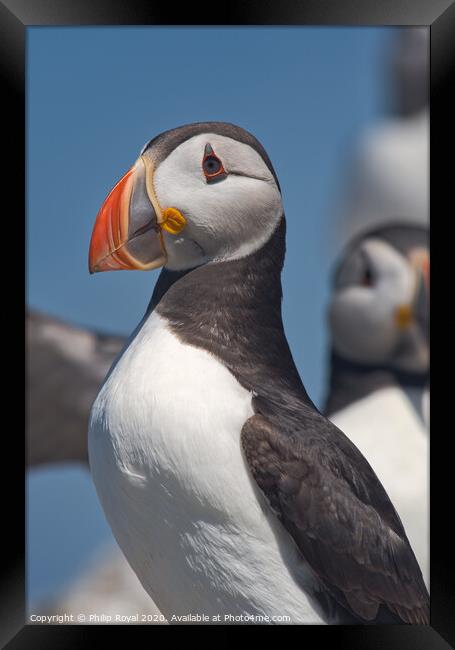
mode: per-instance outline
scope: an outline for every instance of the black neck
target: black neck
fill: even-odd
[[[391,386],[399,386],[404,389],[409,388],[419,388],[424,389],[429,383],[429,372],[416,373],[406,372],[387,365],[379,366],[371,366],[350,361],[341,357],[331,350],[330,367],[329,390],[324,410],[325,415],[332,414],[379,389]]]
[[[166,318],[175,334],[186,343],[205,349],[222,361],[245,388],[257,394],[256,407],[263,399],[270,406],[298,400],[311,404],[294,363],[284,332],[281,310],[282,297],[281,274],[285,251],[285,220],[284,215],[269,242],[257,251],[241,259],[209,263],[186,272],[162,272],[155,288],[150,307]]]

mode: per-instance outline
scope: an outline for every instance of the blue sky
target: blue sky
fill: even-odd
[[[135,160],[143,144],[163,130],[194,121],[215,120],[234,122],[255,134],[265,147],[279,176],[288,225],[287,253],[283,278],[285,326],[293,353],[308,392],[318,405],[322,402],[326,369],[326,339],[325,310],[329,289],[329,274],[334,252],[329,247],[329,232],[335,220],[345,162],[359,132],[382,116],[385,103],[383,56],[393,30],[385,28],[142,28],[36,28],[28,28],[28,297],[30,305],[78,324],[129,334],[142,316],[157,277],[157,272],[106,273],[89,276],[87,265],[88,246],[95,216],[108,191]],[[29,592],[32,600],[50,593],[79,571],[91,550],[109,534],[87,475],[78,470],[34,471],[29,481]]]

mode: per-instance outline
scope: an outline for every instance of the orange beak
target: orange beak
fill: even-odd
[[[417,304],[416,308],[417,314],[424,326],[425,330],[429,330],[430,306],[430,260],[427,254],[422,260],[421,269],[422,285],[420,293],[416,300]]]
[[[430,289],[429,285],[430,263],[428,252],[420,249],[411,253],[410,258],[411,265],[414,268],[416,280],[414,295],[410,303],[401,305],[395,310],[395,322],[400,329],[405,329],[416,320],[420,323],[424,330],[427,328],[429,316],[429,295]]]
[[[144,160],[140,157],[135,165],[128,171],[114,187],[105,200],[97,216],[92,234],[89,251],[89,267],[90,273],[115,270],[147,270],[163,266],[166,261],[166,253],[156,212],[147,191],[146,170]]]
[[[428,297],[429,297],[430,293],[430,262],[429,257],[426,257],[423,262],[422,267],[422,272],[424,283]]]
[[[416,295],[416,303],[422,312],[429,310],[430,288],[430,261],[428,253],[429,252],[423,251],[415,254],[412,260],[414,267],[416,268],[418,279]]]

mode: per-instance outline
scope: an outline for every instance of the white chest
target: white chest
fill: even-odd
[[[302,590],[291,577],[288,567],[294,567],[303,581],[307,580],[305,568],[299,564],[295,547],[279,523],[264,504],[251,480],[241,452],[240,433],[244,422],[252,415],[251,394],[242,387],[228,370],[209,353],[181,343],[158,315],[152,314],[142,326],[109,375],[93,406],[89,434],[89,452],[91,469],[100,500],[117,541],[143,584],[165,615],[192,613],[215,615],[248,613],[291,616],[293,622],[321,622]]]

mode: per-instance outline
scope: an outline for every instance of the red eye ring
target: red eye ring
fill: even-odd
[[[220,180],[228,175],[225,170],[222,162],[214,152],[210,144],[208,142],[205,148],[204,155],[202,162],[202,168],[207,181],[216,180],[214,179]]]

